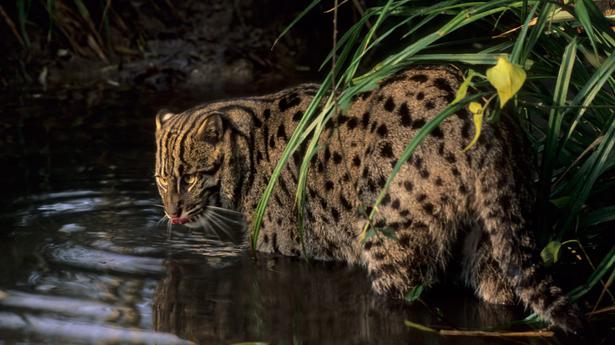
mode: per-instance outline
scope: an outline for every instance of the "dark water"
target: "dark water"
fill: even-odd
[[[275,344],[484,344],[511,343],[506,339],[443,337],[410,329],[404,326],[404,319],[428,325],[480,329],[496,326],[522,317],[518,309],[482,305],[466,291],[450,286],[429,292],[422,302],[409,306],[372,295],[364,269],[337,264],[310,262],[288,258],[268,256],[251,257],[240,243],[211,233],[178,227],[169,232],[159,221],[163,215],[153,182],[153,137],[152,114],[161,105],[185,106],[192,101],[129,94],[89,96],[85,94],[51,99],[25,98],[4,102],[3,114],[5,118],[1,164],[12,173],[4,178],[6,191],[0,202],[0,344],[81,344],[85,343],[222,344],[251,341]],[[544,340],[520,338],[513,343],[542,344]]]

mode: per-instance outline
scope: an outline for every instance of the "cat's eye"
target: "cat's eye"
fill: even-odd
[[[193,185],[197,180],[197,179],[196,175],[185,175],[183,178],[184,183],[190,186],[191,185]]]
[[[161,188],[166,190],[168,184],[167,179],[161,176],[156,176],[156,180],[158,184]]]

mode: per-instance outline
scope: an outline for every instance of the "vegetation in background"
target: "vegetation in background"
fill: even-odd
[[[113,47],[111,40],[111,25],[127,34],[129,25],[124,20],[115,10],[110,0],[87,1],[77,0],[47,0],[43,1],[17,0],[12,4],[8,3],[4,7],[0,5],[0,13],[4,21],[8,26],[12,34],[22,47],[29,51],[34,43],[31,38],[34,32],[38,33],[43,32],[44,42],[38,42],[45,45],[52,44],[66,45],[75,53],[82,56],[91,56],[107,62],[109,57],[116,50],[123,51],[126,47]],[[122,1],[120,7],[132,7],[133,11],[139,10],[129,1]]]
[[[475,118],[475,133],[479,136],[482,123],[498,121],[501,116],[514,116],[521,124],[538,158],[539,173],[538,226],[535,230],[545,264],[560,264],[563,248],[568,249],[579,266],[588,267],[588,275],[572,277],[568,283],[577,287],[570,292],[571,299],[589,302],[590,316],[597,318],[615,311],[615,299],[609,290],[615,278],[615,243],[607,228],[615,219],[615,207],[612,202],[615,189],[615,153],[615,36],[611,22],[590,0],[562,1],[522,1],[502,0],[469,2],[454,0],[436,2],[400,0],[387,0],[364,10],[363,17],[339,37],[321,68],[332,67],[289,141],[257,208],[252,235],[252,245],[255,246],[264,212],[277,178],[291,155],[303,144],[307,147],[300,174],[296,200],[299,220],[303,219],[302,213],[309,162],[317,150],[318,138],[328,121],[334,121],[338,110],[344,111],[358,94],[375,89],[379,81],[413,64],[455,64],[465,70],[467,78],[458,92],[457,99],[411,138],[369,214],[370,224],[377,217],[378,206],[399,169],[425,137],[445,119],[468,105]],[[361,236],[395,236],[385,229],[378,229],[368,223]],[[314,0],[291,26],[320,1]],[[418,299],[421,289],[411,291],[410,299]],[[318,105],[323,105],[321,113],[316,111]],[[347,7],[351,3],[339,2]]]
[[[129,0],[95,0],[91,1],[77,0],[16,0],[1,2],[0,7],[0,48],[7,51],[0,59],[0,87],[15,84],[38,82],[46,88],[46,81],[52,70],[69,61],[74,57],[81,61],[91,61],[88,73],[93,73],[94,68],[114,63],[142,59],[146,56],[147,50],[145,45],[149,28],[174,19],[175,10],[170,2],[159,0],[140,2]]]
[[[292,79],[321,59],[323,50],[328,50],[328,42],[320,40],[319,24],[322,18],[316,13],[308,15],[309,21],[302,21],[294,33],[285,37],[273,53],[270,47],[280,30],[307,2],[268,0],[237,0],[230,3],[224,0],[180,1],[156,0],[143,1],[139,0],[15,0],[0,2],[0,48],[7,52],[0,57],[0,88],[41,86],[48,91],[58,91],[68,88],[89,88],[95,85],[102,88],[136,88],[140,90],[167,90],[183,88],[189,91],[197,86],[218,89],[222,86],[234,89],[241,85],[244,92],[251,87],[255,90]],[[345,13],[344,22],[348,22],[354,13]]]

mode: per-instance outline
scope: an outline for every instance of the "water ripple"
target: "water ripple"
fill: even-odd
[[[46,317],[0,312],[0,329],[7,331],[18,332],[36,336],[43,338],[48,341],[52,339],[58,340],[61,339],[66,341],[102,344],[118,343],[123,344],[194,344],[191,342],[180,338],[173,334],[139,329],[127,328],[105,324],[94,324],[80,321],[68,320],[62,320]]]
[[[159,275],[164,274],[165,270],[162,259],[119,254],[111,252],[89,248],[80,245],[60,244],[52,247],[49,253],[49,261],[57,264],[64,265],[82,269],[104,272],[110,272],[135,275]]]
[[[0,299],[0,306],[12,308],[26,309],[32,311],[59,314],[69,316],[76,316],[92,320],[109,321],[132,324],[136,318],[132,309],[127,307],[116,306],[98,301],[96,301],[58,296],[41,295],[9,290],[5,292],[0,291],[5,297]],[[124,318],[124,322],[119,320]]]

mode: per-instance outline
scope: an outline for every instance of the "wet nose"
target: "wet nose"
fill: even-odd
[[[171,219],[170,219],[172,224],[184,224],[188,222],[188,218],[184,217],[184,218],[181,217],[182,209],[179,207],[173,207],[170,213]]]
[[[174,218],[180,217],[182,212],[182,208],[179,201],[171,200],[169,201],[167,209],[168,215]]]
[[[176,218],[180,217],[181,213],[182,213],[182,209],[180,207],[176,206],[171,208],[171,212],[170,213],[171,217]]]

